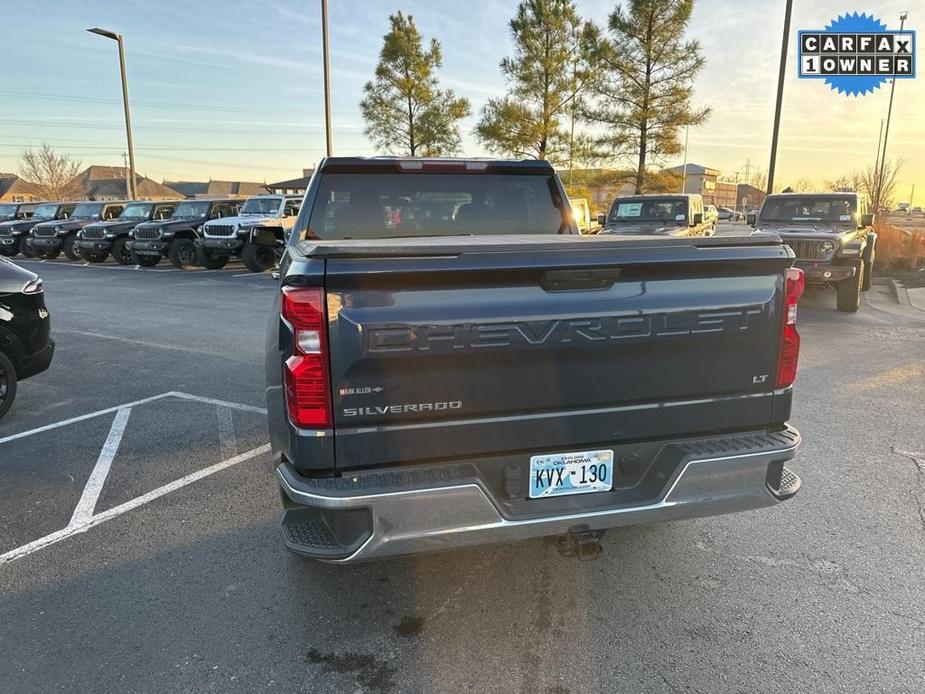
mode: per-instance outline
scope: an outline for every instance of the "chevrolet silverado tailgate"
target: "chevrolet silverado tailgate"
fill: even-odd
[[[384,247],[344,244],[307,250],[324,259],[337,465],[342,469],[449,459],[463,451],[473,455],[518,451],[577,450],[603,443],[760,428],[772,424],[775,374],[781,337],[783,276],[793,257],[775,237],[716,239],[537,239],[437,240]]]

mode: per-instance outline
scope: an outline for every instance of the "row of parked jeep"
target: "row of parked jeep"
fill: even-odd
[[[97,263],[105,262],[110,256],[120,264],[153,267],[165,258],[176,268],[202,267],[219,270],[232,258],[240,258],[249,270],[261,273],[275,265],[299,211],[302,196],[278,195],[261,195],[248,198],[195,199],[170,201],[113,201],[0,203],[0,254],[9,258],[20,254],[28,258],[53,259],[63,254],[69,259]]]

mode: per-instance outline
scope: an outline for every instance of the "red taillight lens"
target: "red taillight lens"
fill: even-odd
[[[783,328],[776,382],[778,388],[787,387],[793,384],[797,373],[800,345],[800,336],[796,327],[798,302],[805,288],[805,278],[802,270],[795,268],[790,268],[786,271],[785,282],[785,298]]]
[[[300,428],[329,428],[332,421],[325,324],[325,298],[323,288],[284,287],[282,291],[282,316],[293,328],[293,355],[287,359],[284,365],[285,394],[289,417],[293,424]]]

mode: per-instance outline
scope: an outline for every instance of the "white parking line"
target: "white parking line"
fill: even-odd
[[[71,518],[68,527],[80,525],[84,523],[92,517],[97,502],[124,433],[126,425],[132,410],[130,407],[117,410],[109,433]]]
[[[84,532],[93,527],[152,501],[171,492],[186,486],[215,473],[270,451],[270,445],[266,444],[193,473],[174,481],[99,514],[94,515],[81,523],[70,525],[63,529],[52,533],[27,544],[0,555],[0,565],[19,559],[58,542],[75,534]]]
[[[55,329],[55,334],[66,334],[77,335],[113,341],[145,347],[196,354],[207,356],[217,357],[224,356],[226,352],[212,351],[179,345],[173,345],[110,335],[88,331],[60,329]]]
[[[170,397],[197,402],[202,402],[208,404],[219,405],[233,409],[261,414],[266,414],[266,409],[249,405],[193,395],[186,393],[174,391],[165,393],[118,405],[64,420],[0,438],[0,444],[19,439],[114,412],[123,408],[129,408]]]

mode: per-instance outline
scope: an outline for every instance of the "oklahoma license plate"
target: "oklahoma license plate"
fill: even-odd
[[[532,456],[530,460],[530,483],[529,494],[530,498],[539,498],[608,491],[613,488],[613,465],[614,455],[612,449],[595,451],[562,453]]]

